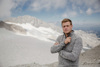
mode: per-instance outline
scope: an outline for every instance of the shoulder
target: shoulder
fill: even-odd
[[[79,35],[75,34],[73,36],[74,41],[79,45],[82,45],[83,42],[81,37]]]
[[[59,39],[60,39],[64,37],[63,33],[62,35],[60,35],[56,38]]]
[[[61,35],[59,35],[58,38],[60,38],[64,36],[63,34]]]
[[[74,33],[73,36],[75,39],[79,39],[82,40],[82,38],[78,35]]]
[[[56,40],[56,42],[59,42],[63,39],[64,35],[59,35]]]

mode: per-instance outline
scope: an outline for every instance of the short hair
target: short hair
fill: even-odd
[[[70,22],[70,25],[72,25],[72,21],[70,19],[66,18],[62,20],[62,24],[66,22]]]

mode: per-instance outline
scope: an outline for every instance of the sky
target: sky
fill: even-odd
[[[75,27],[81,27],[85,28],[90,27],[100,27],[100,0],[0,0],[0,19],[2,20],[6,19],[10,17],[16,17],[20,16],[29,15],[37,18],[41,20],[49,23],[53,23],[59,26],[60,26],[61,21],[65,18],[68,18],[72,20],[74,28]]]

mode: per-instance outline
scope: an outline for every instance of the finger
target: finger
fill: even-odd
[[[58,45],[60,43],[56,43],[53,45]]]
[[[71,39],[71,37],[68,38]]]
[[[56,45],[57,45],[57,43],[53,44]]]

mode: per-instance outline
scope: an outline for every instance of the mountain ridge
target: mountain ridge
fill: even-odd
[[[61,33],[62,29],[61,31],[61,28],[51,23],[48,23],[38,19],[35,17],[27,15],[23,16],[21,16],[14,18],[10,18],[3,21],[6,22],[11,22],[23,24],[23,23],[26,24],[24,23],[29,23],[36,27],[44,27],[49,28],[49,27],[56,31]]]

